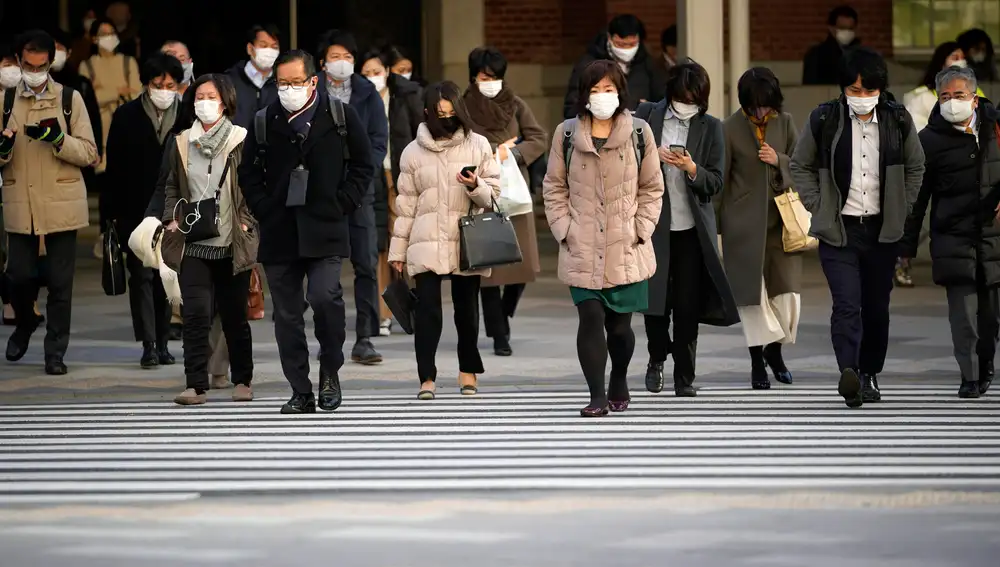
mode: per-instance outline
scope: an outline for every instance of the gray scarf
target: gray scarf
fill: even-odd
[[[146,114],[149,118],[154,126],[158,140],[162,145],[173,127],[176,120],[177,114],[178,102],[173,104],[161,114],[157,107],[153,104],[148,94],[144,94],[141,98],[141,103]]]
[[[228,117],[223,116],[210,130],[206,132],[199,138],[191,143],[206,157],[211,159],[217,157],[223,150],[233,128],[233,124]]]

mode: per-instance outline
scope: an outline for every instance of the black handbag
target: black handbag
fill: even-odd
[[[417,298],[415,293],[410,288],[404,276],[397,272],[393,271],[388,284],[382,294],[383,299],[397,321],[406,334],[414,334],[415,313]]]
[[[228,158],[219,183],[213,197],[193,202],[183,201],[178,202],[181,212],[181,218],[177,219],[179,231],[185,235],[185,241],[189,243],[205,241],[220,236],[219,228],[221,207],[221,190],[225,184],[230,164]],[[212,167],[210,163],[208,172],[210,179]]]
[[[107,224],[102,239],[103,254],[102,265],[102,286],[106,295],[111,296],[122,295],[126,293],[126,271],[121,247],[116,228],[116,224],[112,221]]]
[[[460,240],[460,271],[470,271],[520,263],[522,259],[522,255],[513,225],[509,217],[498,209],[495,199],[492,199],[492,206],[481,214],[473,215],[474,203],[470,203],[468,216],[463,217],[459,220]]]

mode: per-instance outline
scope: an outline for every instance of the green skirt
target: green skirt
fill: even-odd
[[[618,286],[601,290],[593,290],[576,287],[570,287],[570,293],[575,306],[586,300],[597,300],[610,310],[620,313],[632,313],[646,310],[648,306],[648,279],[640,282]]]

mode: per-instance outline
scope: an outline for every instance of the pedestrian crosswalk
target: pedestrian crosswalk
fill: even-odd
[[[742,388],[707,387],[694,399],[634,392],[630,411],[600,419],[583,419],[577,413],[587,400],[579,391],[518,391],[466,397],[445,394],[430,402],[420,402],[408,394],[348,395],[342,408],[335,413],[285,417],[276,413],[284,399],[263,399],[245,405],[222,401],[188,409],[161,402],[0,406],[0,503],[190,499],[203,495],[321,491],[442,491],[562,489],[730,489],[923,488],[1000,489],[1000,397],[960,401],[953,386],[884,387],[884,402],[849,411],[830,388],[794,387],[755,392]]]

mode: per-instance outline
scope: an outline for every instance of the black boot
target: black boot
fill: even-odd
[[[864,373],[861,375],[862,383],[862,389],[861,393],[864,403],[881,402],[881,395],[876,374],[868,374]]]
[[[793,382],[793,377],[785,365],[781,351],[781,343],[774,342],[769,344],[763,348],[763,355],[764,359],[774,375],[775,380],[783,384],[791,385]]]
[[[157,354],[159,365],[172,365],[176,363],[175,357],[169,352],[167,340],[157,344]]]
[[[320,373],[319,396],[319,408],[325,411],[334,411],[339,408],[342,402],[342,393],[339,381],[339,376],[334,373],[330,373],[321,369]]]
[[[652,393],[661,393],[664,385],[663,366],[663,362],[650,362],[647,367],[647,370],[645,380],[647,390]]]
[[[151,342],[143,342],[143,353],[140,362],[140,366],[145,369],[149,369],[157,367],[159,364],[159,358],[155,347],[155,343]]]
[[[770,389],[771,385],[767,370],[767,365],[764,358],[764,349],[760,346],[749,347],[751,362],[751,387],[755,390],[765,390]]]
[[[63,356],[54,355],[45,357],[45,372],[47,375],[58,376],[66,375],[68,372],[68,368],[63,361]]]

